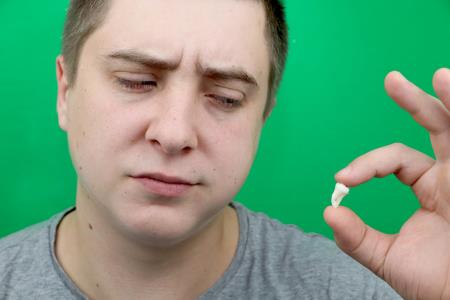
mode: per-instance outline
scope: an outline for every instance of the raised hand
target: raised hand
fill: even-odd
[[[358,158],[335,176],[336,181],[351,187],[364,183],[374,177],[383,177],[393,173],[403,183],[409,186],[418,198],[421,208],[414,213],[402,227],[399,233],[394,235],[383,234],[368,226],[350,209],[343,207],[336,208],[327,207],[324,212],[324,219],[333,230],[337,245],[345,252],[374,272],[389,284],[405,299],[450,299],[450,69],[440,69],[434,74],[433,87],[439,99],[432,97],[407,80],[399,72],[392,72],[387,75],[385,82],[385,88],[391,98],[400,106],[411,114],[415,120],[429,132],[436,160],[429,157],[424,154],[401,144],[394,144],[374,150]]]

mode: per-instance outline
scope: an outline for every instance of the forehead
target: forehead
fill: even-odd
[[[264,7],[256,0],[113,0],[104,23],[92,35],[88,40],[93,39],[97,48],[104,52],[109,52],[121,49],[133,49],[163,54],[166,58],[189,60],[195,63],[202,63],[220,65],[236,65],[243,66],[258,77],[267,75],[269,66],[269,54],[265,31],[265,14]]]

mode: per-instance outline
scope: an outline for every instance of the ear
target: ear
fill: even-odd
[[[69,85],[67,77],[67,73],[63,56],[59,55],[56,60],[56,65],[57,87],[57,111],[59,126],[62,130],[67,131],[68,123],[68,103]]]
[[[264,112],[264,116],[263,118],[264,124],[270,116],[273,110],[277,103],[277,98],[274,98],[272,104],[267,110],[267,111]]]

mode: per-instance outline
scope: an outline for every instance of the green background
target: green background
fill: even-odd
[[[443,66],[450,67],[450,2],[446,0],[379,0],[375,1],[333,0],[286,0],[290,30],[290,55],[277,106],[264,129],[258,155],[250,175],[237,199],[256,211],[262,211],[284,222],[297,224],[307,231],[319,232],[332,238],[331,231],[322,220],[322,211],[328,205],[334,185],[334,173],[358,156],[374,148],[395,142],[401,142],[432,155],[428,134],[386,96],[383,86],[384,77],[389,70],[397,69],[428,92],[432,93],[431,79],[435,70]],[[65,134],[57,126],[56,103],[55,59],[59,52],[62,28],[67,1],[0,0],[0,139],[0,237],[47,218],[74,203],[76,178],[68,154]],[[386,232],[396,232],[418,205],[411,191],[392,176],[383,179],[376,179],[352,190],[344,204],[355,210],[369,225]]]

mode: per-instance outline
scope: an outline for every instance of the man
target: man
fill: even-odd
[[[305,234],[231,202],[245,180],[256,152],[261,129],[272,108],[275,92],[284,64],[286,36],[282,6],[276,1],[146,0],[74,1],[68,11],[62,56],[57,59],[58,98],[57,107],[60,127],[67,132],[71,156],[78,175],[76,206],[44,223],[8,237],[0,242],[0,299],[298,299],[395,299],[399,297],[388,285],[319,236]],[[446,299],[450,297],[449,279],[450,215],[448,208],[449,183],[450,73],[444,69],[435,75],[435,88],[443,104],[426,95],[396,72],[386,78],[386,89],[392,97],[430,131],[437,162],[404,146],[394,145],[376,150],[358,159],[337,175],[336,180],[352,187],[377,176],[395,173],[402,182],[412,186],[423,207],[405,225],[398,236],[383,235],[365,226],[359,218],[346,208],[326,208],[325,219],[335,231],[336,242],[342,249],[383,279],[407,299]]]

